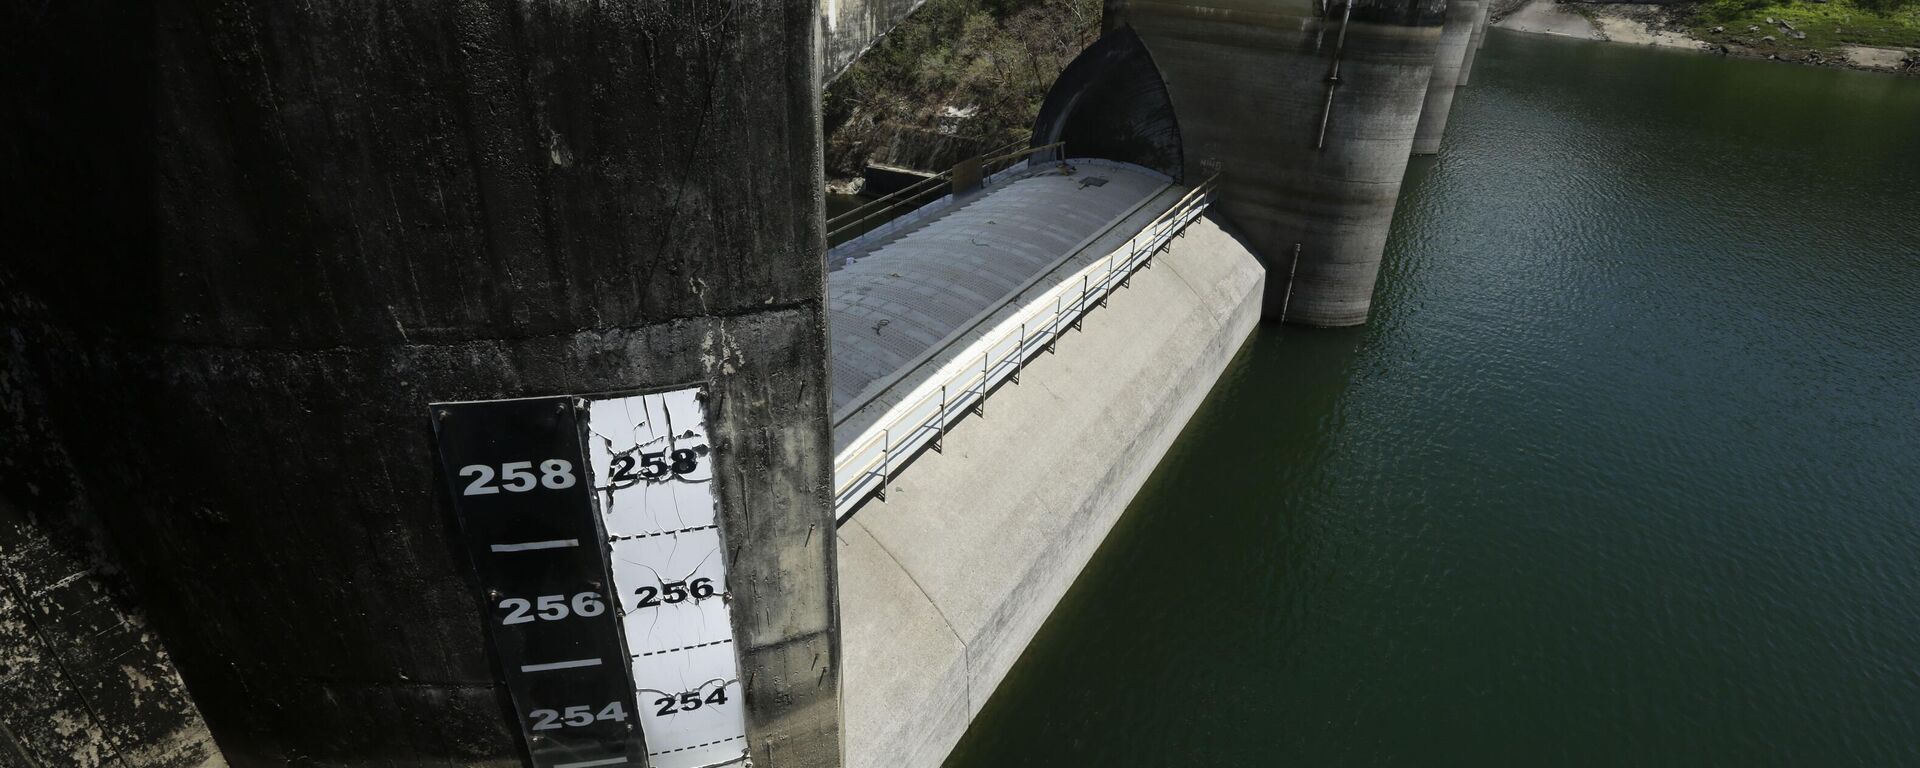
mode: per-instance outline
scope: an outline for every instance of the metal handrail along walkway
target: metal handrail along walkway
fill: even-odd
[[[1217,174],[1194,187],[1107,257],[1083,268],[1025,305],[1019,313],[996,328],[1001,334],[974,342],[964,353],[890,409],[866,433],[837,454],[834,473],[836,518],[843,523],[869,496],[884,499],[888,483],[924,448],[939,450],[948,429],[969,412],[984,415],[986,399],[1002,382],[1017,382],[1026,362],[1043,351],[1052,351],[1063,330],[1070,325],[1077,327],[1096,304],[1100,305],[1137,270],[1144,267],[1213,202]]]
[[[869,231],[860,227],[877,218],[881,220],[876,229],[895,219],[887,215],[903,207],[913,210],[938,200],[925,200],[928,196],[943,192],[957,195],[974,190],[966,188],[971,184],[988,185],[998,172],[1012,167],[1023,159],[1049,151],[1063,149],[1064,143],[1057,143],[1019,149],[1021,142],[1013,142],[964,161],[953,168],[921,180],[827,220],[829,246],[838,246]]]

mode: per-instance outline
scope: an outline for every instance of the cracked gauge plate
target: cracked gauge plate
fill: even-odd
[[[714,474],[704,398],[697,387],[652,394],[589,398],[586,431],[589,467],[604,526],[624,638],[629,653],[641,723],[651,768],[690,768],[733,764],[745,759],[744,705],[729,609],[728,580],[712,480]]]

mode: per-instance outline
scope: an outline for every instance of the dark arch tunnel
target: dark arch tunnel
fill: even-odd
[[[1064,157],[1098,158],[1134,163],[1182,181],[1185,168],[1180,130],[1170,95],[1149,50],[1130,27],[1123,25],[1106,33],[1065,68],[1042,104],[1033,129],[1032,147],[1064,141]]]

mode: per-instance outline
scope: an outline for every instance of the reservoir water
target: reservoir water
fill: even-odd
[[[1370,326],[1337,332],[1264,327],[1257,332],[948,762],[949,768],[1330,765],[1920,765],[1920,80],[1493,32],[1456,104],[1442,156],[1409,169]]]

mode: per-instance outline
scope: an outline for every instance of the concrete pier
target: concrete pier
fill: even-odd
[[[822,35],[823,83],[832,82],[847,70],[862,54],[921,6],[926,0],[822,0],[816,3]]]
[[[1205,178],[1210,167],[1222,170],[1225,181],[1218,207],[1255,248],[1275,278],[1267,282],[1266,317],[1294,322],[1325,326],[1355,325],[1366,321],[1394,207],[1430,81],[1446,7],[1445,0],[1373,0],[1349,4],[1289,0],[1115,0],[1107,5],[1108,30],[1131,26],[1163,73],[1179,121],[1187,179]],[[1298,267],[1288,303],[1288,276],[1298,253]]]
[[[1465,58],[1470,55],[1483,17],[1485,0],[1449,0],[1447,12],[1423,109],[1416,130],[1411,153],[1419,155],[1431,155],[1439,152]]]
[[[1471,72],[1479,50],[1483,46],[1489,22],[1492,0],[1482,0],[1468,45],[1456,81],[1457,87],[1464,87],[1469,84]]]
[[[233,0],[108,10],[51,5],[21,16],[72,20],[85,56],[51,51],[5,76],[41,80],[14,130],[24,171],[4,175],[25,235],[0,270],[0,319],[10,331],[1,395],[32,408],[32,429],[0,429],[0,523],[36,526],[0,536],[6,550],[46,535],[114,559],[110,572],[128,582],[219,748],[165,751],[164,737],[191,748],[199,723],[137,642],[133,656],[17,654],[13,605],[0,605],[0,724],[50,717],[68,732],[106,729],[86,754],[25,733],[38,765],[198,766],[222,756],[234,766],[526,766],[531,719],[514,710],[487,627],[500,617],[463,546],[427,403],[698,386],[705,388],[738,667],[745,738],[757,767],[830,768],[840,763],[838,639],[831,526],[818,23],[813,3],[697,4],[668,13],[623,5],[443,3],[372,7],[347,0]],[[20,666],[78,662],[69,679],[111,682],[141,675],[135,694],[169,708],[140,732],[15,686],[51,677]],[[72,628],[101,623],[74,602]],[[0,764],[13,765],[9,734],[0,733]],[[43,523],[69,514],[99,527]],[[39,594],[93,600],[93,589]]]

